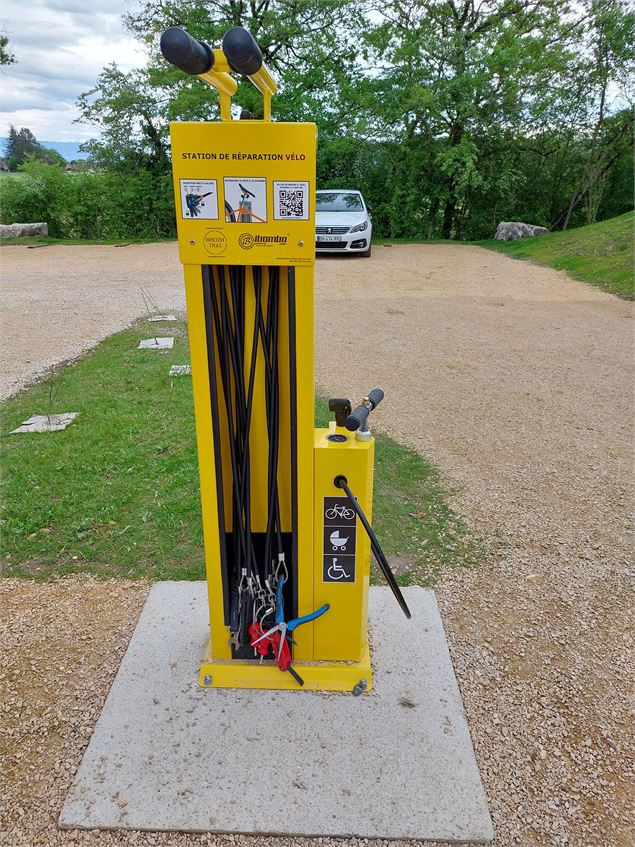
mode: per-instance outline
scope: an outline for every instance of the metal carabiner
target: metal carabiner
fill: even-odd
[[[277,583],[279,582],[281,574],[280,575],[281,567],[284,571],[283,576],[284,583],[288,581],[288,570],[286,565],[285,556],[285,552],[278,553],[278,560],[277,564],[275,568],[274,575]]]
[[[239,598],[247,582],[247,570],[244,566],[241,570],[241,578],[238,586]]]
[[[258,622],[264,630],[264,620],[275,611],[270,605],[267,609],[267,604],[265,603],[260,607],[259,616],[263,609],[264,613],[258,618]]]

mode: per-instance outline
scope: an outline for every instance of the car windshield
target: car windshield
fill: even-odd
[[[340,212],[363,211],[363,205],[360,193],[344,192],[320,192],[316,194],[316,211],[329,212]]]

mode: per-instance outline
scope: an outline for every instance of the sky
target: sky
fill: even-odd
[[[0,68],[0,137],[7,137],[9,124],[30,129],[38,139],[50,141],[84,141],[96,134],[90,125],[73,123],[78,114],[74,104],[78,96],[93,86],[101,69],[114,61],[125,71],[145,63],[143,48],[123,31],[121,15],[135,4],[121,0],[3,0],[0,15],[0,29],[9,37],[11,50],[17,63]]]

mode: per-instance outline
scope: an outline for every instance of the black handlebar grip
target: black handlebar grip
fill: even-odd
[[[350,415],[346,418],[345,425],[346,429],[350,431],[355,431],[359,429],[365,430],[369,412],[368,406],[361,405],[355,408]]]
[[[367,396],[371,404],[371,409],[375,409],[384,398],[384,391],[378,388],[376,388],[371,390]]]
[[[250,32],[242,27],[236,26],[228,30],[225,34],[222,41],[222,49],[232,70],[243,75],[251,75],[259,71],[263,64],[263,58],[259,46]]]
[[[192,75],[198,75],[206,73],[213,65],[213,54],[209,46],[203,42],[196,41],[184,30],[178,27],[170,27],[162,35],[160,41],[160,48],[163,55],[166,60],[181,70]]]

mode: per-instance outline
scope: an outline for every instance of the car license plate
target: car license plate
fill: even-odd
[[[340,236],[334,235],[317,235],[317,242],[336,242],[341,240]]]

